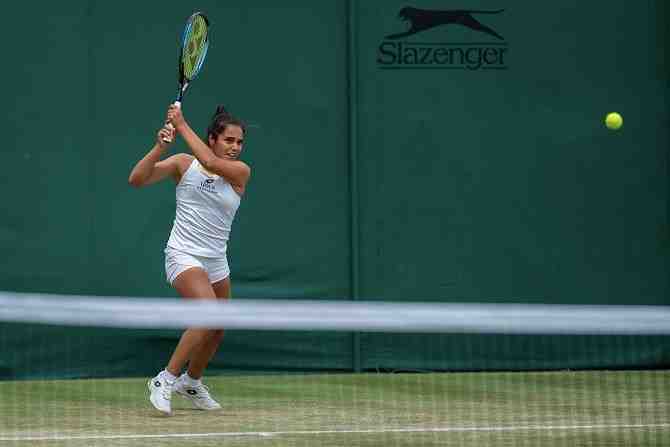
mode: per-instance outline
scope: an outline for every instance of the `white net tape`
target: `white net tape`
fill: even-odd
[[[201,300],[182,300],[171,298],[134,298],[48,295],[0,292],[0,321],[38,323],[64,325],[142,328],[176,328],[195,327],[266,330],[313,330],[375,332],[548,334],[581,334],[662,335],[670,334],[670,306],[503,304],[460,304],[306,300],[257,300],[237,299],[225,301]]]

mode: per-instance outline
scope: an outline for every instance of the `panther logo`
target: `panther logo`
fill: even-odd
[[[497,14],[503,12],[505,9],[495,10],[431,10],[419,9],[411,7],[403,7],[397,16],[405,22],[409,22],[410,27],[407,31],[386,36],[386,39],[396,39],[412,35],[438,26],[455,24],[467,27],[474,30],[488,34],[497,38],[497,39],[504,40],[502,36],[492,29],[484,25],[472,16],[475,14]]]

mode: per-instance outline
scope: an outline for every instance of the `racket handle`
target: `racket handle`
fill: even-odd
[[[174,131],[174,126],[170,123],[169,122],[165,125],[172,131]],[[176,101],[172,104],[179,108],[181,107],[181,101]],[[163,138],[163,142],[167,143],[171,143],[173,139],[169,138]]]

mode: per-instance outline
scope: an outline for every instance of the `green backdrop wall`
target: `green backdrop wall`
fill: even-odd
[[[217,104],[222,103],[250,124],[244,157],[254,173],[236,220],[229,249],[234,295],[239,298],[305,298],[469,302],[669,304],[668,149],[668,57],[667,8],[662,1],[577,2],[421,1],[408,6],[430,10],[502,10],[495,14],[471,14],[502,38],[451,23],[398,39],[387,37],[407,29],[397,14],[408,3],[397,1],[250,1],[238,2],[203,1],[193,7],[207,12],[212,22],[212,42],[206,66],[185,99],[184,112],[195,128],[204,129]],[[132,165],[149,149],[175,89],[175,59],[180,28],[192,7],[159,8],[160,2],[77,2],[62,4],[7,4],[7,17],[31,17],[31,36],[22,38],[26,21],[8,20],[1,32],[10,44],[5,51],[3,127],[5,168],[0,178],[4,206],[0,211],[0,280],[1,290],[123,296],[176,296],[164,279],[162,251],[174,217],[174,185],[166,183],[136,191],[125,182]],[[670,364],[670,343],[663,337],[510,337],[232,331],[211,370],[376,370],[661,367]],[[174,331],[120,331],[0,324],[0,378],[145,375],[163,366],[179,334]],[[625,124],[619,133],[606,130],[601,121],[610,110],[623,113]]]

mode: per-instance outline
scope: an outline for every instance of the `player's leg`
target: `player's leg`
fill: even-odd
[[[206,344],[213,332],[217,332],[209,329],[190,328],[183,333],[178,344],[171,357],[166,370],[177,377],[186,363],[197,351],[200,345]],[[210,283],[208,275],[202,268],[195,267],[184,271],[176,278],[173,284],[179,295],[185,298],[212,299],[217,298]]]
[[[150,393],[150,401],[156,409],[166,414],[171,414],[171,396],[178,376],[195,349],[207,339],[212,331],[207,329],[189,328],[183,334],[170,359],[167,367],[148,382],[148,386]],[[204,269],[200,267],[190,267],[177,274],[172,284],[181,296],[187,298],[212,299],[216,298],[208,276]]]
[[[195,349],[191,355],[188,367],[188,375],[194,379],[200,379],[202,376],[206,367],[216,352],[223,338],[224,333],[223,329],[211,330],[208,337],[204,340],[202,344]],[[230,296],[230,279],[226,278],[211,285],[215,294],[218,299],[228,299]]]
[[[175,384],[175,391],[180,395],[189,399],[195,408],[203,410],[217,410],[221,408],[220,404],[212,398],[207,387],[203,384],[201,379],[205,369],[215,354],[221,342],[223,335],[223,329],[216,329],[211,331],[203,343],[194,348],[190,356],[187,373],[179,377]],[[216,281],[211,285],[217,299],[228,299],[230,295],[230,288],[229,271],[226,259],[219,261],[210,261],[207,266],[211,280]]]

